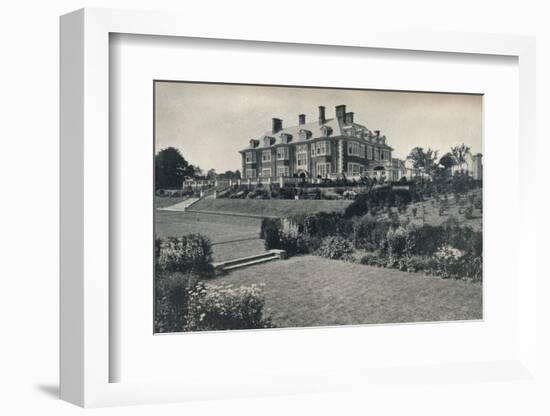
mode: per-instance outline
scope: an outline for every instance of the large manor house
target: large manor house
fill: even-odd
[[[290,127],[284,127],[281,119],[273,118],[271,130],[256,138],[250,140],[248,146],[241,150],[243,179],[255,181],[290,178],[300,178],[304,179],[325,178],[335,179],[345,177],[349,179],[358,179],[364,176],[397,180],[404,176],[410,177],[414,174],[412,168],[406,167],[404,161],[392,158],[392,149],[387,143],[386,137],[378,130],[371,131],[364,125],[355,122],[353,112],[346,112],[346,105],[337,105],[335,109],[335,118],[327,118],[325,108],[320,105],[317,120],[308,122],[304,114],[298,115],[298,124]]]
[[[242,171],[245,179],[277,177],[326,178],[335,178],[339,177],[358,178],[367,174],[384,175],[392,169],[391,155],[392,149],[386,142],[386,137],[379,130],[371,131],[365,126],[354,121],[354,112],[347,112],[344,104],[335,107],[335,118],[326,118],[325,107],[319,106],[318,120],[307,122],[304,114],[298,115],[298,125],[284,128],[282,119],[272,118],[272,129],[256,139],[250,140],[249,146],[239,152],[242,154]]]

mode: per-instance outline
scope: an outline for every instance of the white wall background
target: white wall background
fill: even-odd
[[[327,25],[327,30],[335,30],[338,24],[376,25],[444,30],[536,35],[538,44],[538,149],[533,154],[533,174],[548,162],[550,130],[547,121],[550,110],[550,15],[544,1],[495,1],[463,0],[451,2],[422,0],[410,1],[280,1],[273,2],[233,1],[105,0],[72,1],[66,0],[3,1],[0,13],[0,115],[0,139],[2,143],[0,163],[1,198],[0,209],[0,316],[2,320],[0,350],[0,413],[8,415],[25,414],[78,414],[82,410],[57,400],[58,366],[58,87],[58,16],[81,7],[108,7],[142,9],[175,10],[194,14],[213,25],[220,19],[231,19],[234,14],[247,14],[253,24],[277,24],[282,31],[288,25]],[[93,410],[103,415],[142,414],[161,412],[168,414],[251,414],[258,415],[301,414],[461,414],[546,414],[549,404],[540,398],[543,392],[501,384],[484,386],[435,386],[429,390],[420,387],[396,394],[388,387],[387,393],[376,397],[351,395],[343,393],[313,397],[291,397],[168,405],[153,408],[149,406]],[[550,350],[548,333],[543,333],[546,349]],[[548,282],[537,290],[550,293]],[[542,196],[539,212],[544,210]],[[547,365],[549,360],[542,356],[543,364]],[[536,404],[545,402],[545,410]],[[543,219],[546,228],[549,220]]]

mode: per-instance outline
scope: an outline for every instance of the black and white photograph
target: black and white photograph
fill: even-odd
[[[482,95],[279,86],[154,81],[155,212],[154,216],[155,244],[155,333],[478,320],[482,319],[482,220],[483,214]]]

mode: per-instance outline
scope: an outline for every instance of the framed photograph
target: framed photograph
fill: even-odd
[[[229,25],[206,29],[197,22],[181,27],[179,15],[87,9],[61,17],[61,397],[80,406],[96,406],[381,388],[391,382],[399,389],[418,383],[461,381],[475,385],[484,382],[536,382],[536,274],[533,248],[535,223],[529,193],[534,186],[528,166],[535,139],[534,39],[521,37],[463,34],[385,33],[380,32],[327,34],[321,30],[251,31],[246,37],[234,35]]]

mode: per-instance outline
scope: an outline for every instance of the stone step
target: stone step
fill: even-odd
[[[273,249],[266,252],[254,255],[225,261],[216,263],[213,264],[216,270],[228,271],[243,267],[245,267],[269,261],[281,259],[286,259],[286,252],[283,250],[277,250]]]
[[[274,253],[272,253],[268,251],[268,252],[258,254],[250,256],[234,259],[227,260],[223,262],[224,267],[225,266],[231,266],[235,264],[243,263],[254,260],[258,260],[264,258],[273,257]]]
[[[246,261],[248,262],[237,263],[230,266],[226,266],[222,269],[225,271],[230,271],[236,269],[250,266],[267,262],[280,259],[277,255],[273,255],[269,257],[264,257],[256,260]]]

